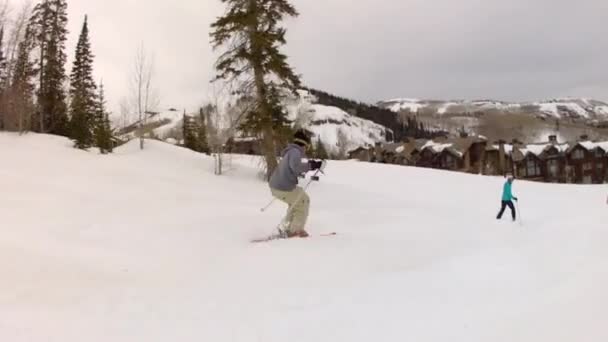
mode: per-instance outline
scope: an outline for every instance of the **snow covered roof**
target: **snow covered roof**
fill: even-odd
[[[608,151],[608,141],[602,142],[582,141],[577,144],[581,146],[588,150],[593,150],[597,148],[600,148],[605,151]]]
[[[518,149],[524,157],[529,154],[532,154],[536,156],[541,156],[545,152],[552,148],[556,148],[559,153],[564,153],[569,149],[570,145],[567,143],[562,144],[544,143],[538,144],[528,144],[518,148]]]
[[[430,140],[422,147],[422,150],[430,149],[435,153],[441,153],[446,150],[447,150],[461,157],[463,156],[463,152],[457,150],[455,147],[454,143],[449,142],[447,143],[437,142]]]
[[[512,153],[513,149],[513,145],[511,144],[504,144],[505,153],[510,154]],[[498,144],[494,144],[486,150],[492,151],[493,150],[499,150],[500,146]]]

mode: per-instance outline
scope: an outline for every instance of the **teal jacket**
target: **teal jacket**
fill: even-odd
[[[506,182],[505,183],[503,189],[502,200],[505,201],[511,201],[515,198],[512,193],[512,183],[508,181]]]

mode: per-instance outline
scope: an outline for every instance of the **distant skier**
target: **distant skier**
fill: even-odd
[[[509,174],[507,176],[507,180],[503,186],[502,203],[500,211],[497,216],[497,219],[500,220],[507,206],[510,208],[512,216],[513,221],[517,220],[516,219],[516,211],[512,200],[518,201],[517,197],[513,196],[512,191],[512,184],[514,180],[513,175]]]
[[[285,221],[289,225],[285,228],[287,237],[308,237],[305,227],[309,212],[310,198],[305,192],[303,188],[298,186],[298,177],[306,172],[320,169],[322,166],[322,161],[310,160],[306,164],[302,160],[305,156],[305,150],[309,147],[311,140],[304,130],[300,130],[295,133],[293,143],[288,145],[282,153],[282,158],[277,168],[271,176],[269,184],[273,196],[288,205],[287,217]]]

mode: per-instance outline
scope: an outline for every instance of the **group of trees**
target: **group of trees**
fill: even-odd
[[[208,107],[206,109],[201,108],[198,116],[191,116],[184,113],[182,129],[183,143],[184,147],[188,148],[194,151],[209,154],[211,150],[208,141],[206,116],[213,109]]]
[[[5,15],[0,32],[0,129],[22,133],[30,131],[67,136],[74,140],[76,148],[85,148],[98,146],[103,153],[112,151],[112,132],[104,98],[103,85],[97,86],[93,76],[93,58],[89,37],[88,21],[85,17],[78,42],[70,75],[66,73],[67,56],[65,47],[68,31],[67,0],[43,0],[32,8],[27,6],[21,9],[13,19],[8,40],[5,40],[4,32],[10,20]]]
[[[401,122],[402,130],[404,137],[412,138],[417,139],[432,139],[441,136],[447,135],[447,132],[440,130],[428,128],[423,122],[418,120],[417,116],[413,115],[409,115],[402,118]]]

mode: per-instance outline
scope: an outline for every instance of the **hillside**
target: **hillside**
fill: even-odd
[[[419,118],[428,122],[431,126],[453,132],[464,129],[471,132],[487,136],[491,139],[516,139],[529,142],[546,140],[548,134],[555,134],[563,137],[568,140],[575,140],[581,135],[587,135],[595,139],[608,139],[608,104],[597,100],[568,98],[534,102],[525,102],[519,103],[489,100],[461,100],[451,101],[408,99],[403,98],[378,102],[378,105],[393,112],[408,115],[415,112]]]
[[[576,341],[601,342],[608,340],[605,324],[608,313],[608,249],[606,190],[605,186],[577,186],[515,182],[514,191],[520,198],[524,226],[495,220],[503,179],[404,167],[352,162],[331,162],[323,179],[310,188],[312,203],[309,231],[317,237],[255,245],[249,239],[271,233],[285,208],[278,203],[263,215],[259,210],[270,198],[267,186],[257,178],[257,158],[234,156],[233,168],[226,176],[213,176],[213,159],[165,143],[150,141],[142,152],[134,141],[119,148],[115,154],[104,156],[72,149],[70,141],[53,136],[0,134],[1,175],[0,224],[0,340],[5,341],[119,342],[192,341],[336,342],[403,341],[432,342],[459,341],[476,342],[499,341],[538,342]],[[318,237],[329,230],[339,232],[335,237]]]
[[[330,154],[343,154],[358,147],[369,147],[378,142],[393,141],[393,132],[385,127],[368,120],[352,115],[337,107],[319,104],[318,98],[310,92],[303,90],[299,92],[299,97],[289,97],[284,101],[287,109],[289,119],[293,121],[296,126],[305,128],[313,134],[313,140],[322,142]]]
[[[294,125],[304,128],[313,133],[315,142],[321,140],[329,153],[336,154],[342,154],[358,147],[369,147],[378,142],[392,141],[394,135],[392,131],[381,125],[365,119],[352,115],[337,107],[319,104],[318,98],[305,90],[300,90],[297,96],[289,95],[284,98],[283,103],[288,115],[288,119],[292,121]],[[170,109],[155,113],[147,119],[147,132],[160,140],[176,142],[182,140],[182,132],[183,112]],[[119,137],[124,140],[129,140],[136,137],[137,121],[122,129],[119,133]]]
[[[437,115],[452,115],[468,113],[481,113],[493,111],[498,111],[506,114],[518,112],[525,113],[545,119],[554,119],[580,121],[590,124],[597,124],[608,123],[608,103],[591,99],[577,99],[573,98],[563,99],[555,99],[546,101],[517,103],[489,100],[470,100],[444,101],[409,99],[403,98],[378,102],[380,106],[395,112],[406,111]]]

